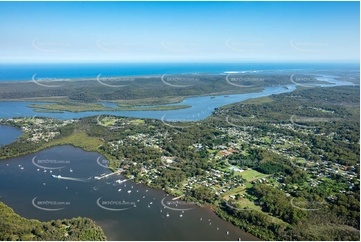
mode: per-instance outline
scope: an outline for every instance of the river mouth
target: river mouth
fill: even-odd
[[[194,204],[183,202],[179,200],[175,200],[160,190],[152,189],[142,184],[136,184],[130,181],[120,182],[126,179],[120,175],[115,175],[96,181],[94,177],[111,172],[97,163],[98,153],[94,152],[87,152],[71,146],[57,146],[32,154],[0,161],[0,184],[8,184],[3,187],[1,193],[2,201],[20,215],[26,218],[37,219],[44,221],[76,217],[88,217],[96,221],[103,229],[109,240],[206,240],[253,240],[258,239],[227,222],[223,221],[207,208],[201,208]],[[47,168],[40,168],[36,165],[40,165]]]

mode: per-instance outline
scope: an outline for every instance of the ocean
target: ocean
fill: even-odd
[[[152,75],[175,74],[192,74],[196,73],[209,74],[221,74],[229,72],[248,72],[287,71],[295,71],[300,70],[305,71],[333,70],[337,68],[344,69],[346,68],[359,69],[359,64],[316,63],[108,63],[76,64],[0,64],[0,81],[30,81],[35,74],[40,78],[96,78],[100,73],[102,77],[111,76],[137,76]]]

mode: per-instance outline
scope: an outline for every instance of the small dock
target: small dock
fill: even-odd
[[[184,196],[184,194],[182,195],[174,198],[171,200],[177,200],[182,197]]]
[[[118,175],[122,173],[120,172],[123,172],[123,169],[119,169],[115,172],[99,176],[95,176],[94,179],[97,180],[101,180],[101,179],[109,177],[113,175],[118,174]]]

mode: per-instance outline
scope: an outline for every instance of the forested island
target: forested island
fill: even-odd
[[[0,240],[5,241],[71,241],[75,240],[88,241],[106,241],[106,237],[101,228],[90,219],[86,218],[76,218],[60,220],[54,220],[47,222],[40,222],[39,220],[23,218],[17,214],[10,208],[0,201]]]
[[[158,105],[179,102],[185,98],[206,95],[222,95],[248,93],[261,91],[268,86],[283,86],[291,83],[289,75],[275,74],[234,74],[228,77],[224,75],[188,74],[190,75],[171,75],[163,77],[159,76],[106,78],[102,81],[95,78],[86,79],[82,78],[65,81],[61,79],[50,81],[43,81],[39,80],[16,82],[0,82],[0,101],[28,101],[51,102],[83,103],[104,102],[112,102],[130,106],[153,105]],[[309,76],[301,75],[305,78],[299,83],[304,84],[313,83],[326,83],[318,80],[314,76],[308,75]],[[236,86],[246,86],[248,88],[241,88]]]
[[[109,167],[113,170],[124,168],[124,175],[135,182],[139,182],[155,188],[162,189],[187,201],[195,201],[201,205],[210,207],[222,218],[238,226],[243,230],[265,240],[360,240],[360,228],[360,179],[360,107],[359,86],[345,86],[322,88],[299,88],[294,92],[275,95],[241,102],[219,108],[205,120],[194,122],[179,122],[165,123],[160,120],[148,119],[136,119],[105,115],[63,121],[41,117],[27,118],[0,119],[0,123],[20,128],[25,132],[15,143],[0,147],[0,160],[38,151],[53,146],[66,144],[101,153],[110,161]]]

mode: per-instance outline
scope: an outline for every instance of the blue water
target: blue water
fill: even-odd
[[[17,137],[19,137],[22,133],[23,132],[19,129],[12,127],[4,125],[0,125],[0,147],[4,145],[9,144],[15,141]]]
[[[95,180],[93,176],[99,176],[103,173],[110,173],[108,168],[98,165],[97,160],[101,161],[106,158],[95,152],[86,152],[81,149],[70,146],[57,146],[35,153],[0,161],[1,201],[13,208],[16,213],[24,217],[44,221],[76,217],[88,217],[96,221],[103,229],[109,241],[236,241],[240,238],[244,241],[259,240],[228,222],[222,220],[209,209],[199,207],[193,204],[171,204],[165,210],[162,203],[172,202],[173,197],[166,195],[163,191],[150,188],[142,184],[136,184],[130,181],[120,184],[116,183],[117,179],[125,180],[125,177],[117,175],[111,176],[102,180]],[[136,208],[127,204],[109,205],[104,205],[105,207],[119,209],[130,208],[124,211],[111,211],[101,208],[102,201],[124,202],[136,204]],[[47,201],[66,202],[65,207],[53,204],[43,205],[38,204],[39,201]],[[44,171],[36,165],[52,168],[59,167],[64,168]],[[41,208],[53,209],[65,208],[59,211],[45,211]],[[61,176],[68,179],[53,179],[52,174]],[[51,160],[55,163],[38,163],[42,160]],[[172,209],[185,209],[183,213]]]
[[[33,75],[37,74],[36,78],[95,78],[101,73],[102,77],[111,76],[132,76],[151,75],[174,74],[188,74],[195,73],[216,74],[233,71],[258,71],[287,70],[306,70],[313,71],[322,69],[351,68],[359,69],[359,64],[332,64],[310,63],[118,63],[100,64],[95,64],[0,64],[0,81],[18,81],[31,80]]]
[[[219,107],[237,102],[240,102],[251,98],[255,98],[267,96],[274,94],[278,94],[292,91],[296,89],[296,85],[292,84],[293,85],[287,85],[287,89],[281,86],[266,87],[262,92],[241,94],[235,94],[226,96],[215,96],[215,98],[211,98],[211,96],[204,96],[188,98],[184,99],[179,105],[188,105],[192,107],[178,110],[156,111],[110,111],[82,112],[74,113],[70,112],[58,113],[38,113],[27,107],[27,105],[37,102],[0,102],[0,118],[27,117],[32,117],[35,115],[39,117],[51,117],[59,119],[73,119],[104,114],[140,118],[162,119],[165,121],[191,121],[202,120],[210,116],[215,109]],[[355,85],[349,82],[340,80],[335,80],[336,76],[328,75],[318,75],[317,80],[329,82],[326,84],[316,84],[316,86],[326,87],[348,85]],[[110,107],[117,107],[117,104],[113,103],[100,103],[105,106]]]
[[[247,99],[260,97],[287,92],[295,91],[295,85],[288,85],[288,90],[280,86],[271,87],[267,87],[261,92],[255,93],[239,94],[229,95],[228,97],[220,96],[216,96],[215,98],[211,98],[211,96],[205,96],[188,98],[179,103],[179,105],[189,105],[192,107],[178,110],[156,111],[110,111],[82,112],[74,113],[70,112],[58,113],[38,113],[27,107],[27,105],[38,102],[0,102],[0,118],[27,117],[32,117],[35,115],[38,117],[51,117],[59,119],[72,119],[103,114],[142,118],[147,118],[160,119],[164,116],[164,121],[190,121],[201,120],[211,115],[215,108],[229,104],[246,100]],[[108,104],[105,106],[115,106],[115,104]]]

